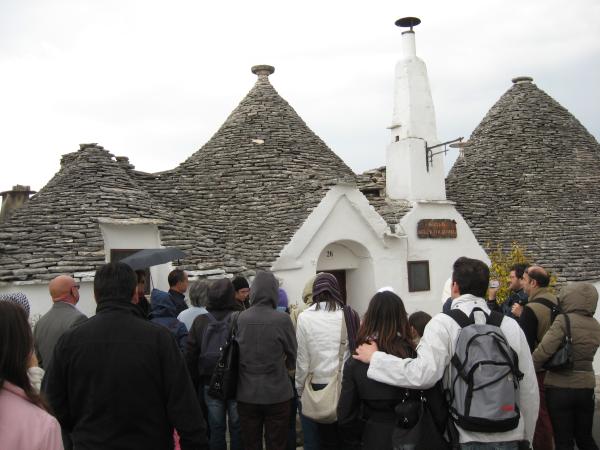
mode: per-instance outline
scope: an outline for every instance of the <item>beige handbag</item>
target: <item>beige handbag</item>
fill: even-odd
[[[312,387],[313,372],[309,374],[305,382],[304,390],[301,398],[302,414],[310,419],[320,423],[329,424],[337,421],[337,407],[341,391],[343,363],[344,354],[347,347],[347,330],[344,316],[342,316],[342,323],[340,340],[338,369],[332,379],[325,388],[315,391]]]

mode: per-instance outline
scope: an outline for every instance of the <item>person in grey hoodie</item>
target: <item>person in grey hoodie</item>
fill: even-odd
[[[291,411],[291,401],[294,395],[287,371],[295,367],[296,360],[297,344],[293,325],[289,315],[276,309],[278,301],[278,282],[271,272],[258,272],[252,284],[250,300],[252,307],[242,312],[239,316],[237,326],[237,339],[239,347],[239,374],[237,390],[238,411],[240,418],[243,444],[245,450],[257,450],[262,448],[263,426],[267,450],[285,450]]]

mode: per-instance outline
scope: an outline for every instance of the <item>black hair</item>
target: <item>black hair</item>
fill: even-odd
[[[530,265],[522,263],[519,263],[515,264],[510,267],[510,271],[514,271],[517,278],[522,279],[524,274],[526,270],[529,266]]]
[[[168,278],[168,282],[170,287],[172,287],[179,283],[179,282],[183,282],[185,280],[186,274],[183,270],[179,269],[174,269],[169,273]]]
[[[453,265],[452,281],[458,284],[460,295],[470,294],[484,299],[488,288],[489,280],[489,269],[487,265],[480,260],[463,257],[459,257]]]
[[[372,340],[376,341],[379,349],[384,352],[403,358],[414,356],[414,346],[411,335],[407,314],[401,298],[391,291],[377,292],[371,300],[359,329],[357,337],[357,346]]]
[[[49,407],[42,397],[35,390],[31,384],[27,372],[30,357],[33,350],[33,336],[25,311],[20,305],[10,302],[0,302],[0,390],[6,380],[22,389],[30,402],[49,412]]]
[[[531,266],[525,271],[531,279],[535,280],[539,286],[539,287],[543,288],[548,287],[550,281],[550,277],[548,273],[542,267],[536,266]]]
[[[236,292],[240,290],[241,289],[250,288],[250,286],[246,278],[241,276],[236,276],[232,281],[233,287]]]
[[[408,319],[410,325],[414,328],[420,338],[423,336],[424,330],[427,324],[432,318],[429,314],[423,311],[418,311],[411,314]]]
[[[126,264],[119,262],[111,262],[100,267],[96,272],[94,279],[94,293],[97,303],[107,300],[117,300],[129,302],[132,298],[137,287],[137,278],[135,272]]]
[[[315,306],[315,310],[321,310],[321,306],[320,303],[325,303],[324,311],[335,311],[339,309],[343,308],[344,304],[337,301],[329,292],[325,291],[313,296],[313,303]]]

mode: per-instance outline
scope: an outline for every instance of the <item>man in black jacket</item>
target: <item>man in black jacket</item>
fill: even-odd
[[[97,304],[96,315],[80,326],[65,333],[55,348],[52,362],[46,375],[45,390],[52,408],[64,431],[71,436],[75,449],[142,449],[173,450],[174,429],[179,433],[181,449],[208,449],[206,430],[199,405],[184,361],[175,341],[167,329],[144,320],[139,310],[132,302],[136,294],[136,276],[130,267],[122,263],[108,263],[95,272],[94,293]]]

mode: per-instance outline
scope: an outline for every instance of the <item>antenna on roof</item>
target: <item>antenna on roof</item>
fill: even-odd
[[[406,28],[410,27],[410,32],[413,32],[413,27],[418,25],[422,22],[419,18],[413,17],[405,17],[398,19],[395,23],[395,25],[399,27]]]

